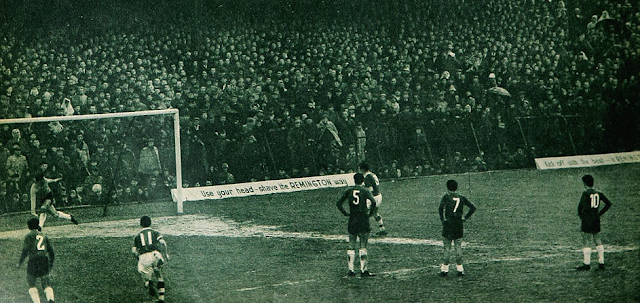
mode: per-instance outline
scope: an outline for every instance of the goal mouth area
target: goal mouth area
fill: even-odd
[[[85,121],[89,122],[110,119],[163,116],[169,116],[173,118],[172,124],[173,124],[172,130],[169,130],[170,120],[166,120],[160,119],[166,129],[161,131],[167,135],[163,137],[168,139],[172,136],[174,140],[173,144],[167,144],[168,148],[173,147],[173,153],[167,152],[165,164],[172,166],[169,172],[170,176],[166,177],[173,180],[172,188],[176,188],[177,204],[177,214],[183,213],[182,200],[182,172],[181,157],[180,134],[180,122],[179,109],[172,109],[150,110],[130,112],[125,112],[60,116],[18,118],[0,119],[0,125],[11,125],[77,121],[81,123]],[[121,155],[119,154],[117,163],[108,168],[118,174],[121,170],[128,169],[133,169],[137,171],[139,158],[134,154],[135,160],[133,164],[126,167],[121,165],[120,159]],[[115,135],[118,141],[126,137],[127,128],[122,128],[124,131]],[[138,132],[129,135],[137,141],[143,140],[143,135]],[[20,188],[19,196],[29,195],[28,187],[25,191],[26,184]],[[90,194],[97,192],[100,187],[94,188],[90,185],[87,189]],[[118,150],[119,146],[105,144],[107,145],[100,146]],[[144,127],[147,132],[154,134],[153,129]],[[67,139],[67,145],[77,142]],[[171,194],[168,193],[166,198],[171,200]],[[115,186],[111,186],[110,190],[115,191]],[[122,140],[121,144],[124,145],[128,143]],[[38,158],[39,163],[46,162]],[[23,128],[31,129],[31,125]],[[46,149],[53,148],[45,145]],[[33,171],[31,167],[26,170]],[[55,149],[50,151],[55,154]],[[72,124],[72,128],[78,126]],[[76,148],[72,146],[68,149]],[[85,160],[85,166],[83,169],[87,167]],[[42,138],[46,139],[47,135]],[[141,124],[139,121],[135,123]],[[66,122],[63,126],[67,126]],[[41,133],[46,131],[41,130]]]

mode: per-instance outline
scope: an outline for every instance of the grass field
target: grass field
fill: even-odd
[[[371,279],[346,278],[346,220],[335,207],[335,202],[344,189],[333,189],[185,204],[185,214],[177,217],[172,203],[113,206],[108,217],[101,217],[101,209],[90,208],[69,210],[82,221],[77,227],[62,220],[49,219],[44,231],[52,240],[57,256],[52,277],[57,302],[150,302],[135,272],[136,259],[130,253],[133,234],[138,231],[137,218],[148,213],[154,220],[153,226],[165,234],[172,258],[165,269],[167,284],[167,302],[438,302],[443,301],[466,302],[640,302],[640,164],[591,168],[550,171],[521,170],[427,177],[382,183],[383,203],[381,211],[390,235],[383,238],[374,238],[369,248],[370,269],[379,275]],[[477,205],[479,211],[465,224],[465,277],[437,277],[441,248],[439,244],[441,227],[436,210],[444,190],[444,184],[449,177],[458,180],[461,192]],[[585,172],[595,175],[597,189],[604,191],[614,204],[602,220],[607,266],[606,271],[575,272],[582,259],[577,204],[583,188],[580,178]],[[15,269],[25,232],[27,214],[0,216],[0,302],[30,302],[27,289],[25,268]],[[598,260],[594,251],[592,261]]]

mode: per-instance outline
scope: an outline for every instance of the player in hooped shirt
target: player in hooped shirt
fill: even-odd
[[[54,262],[55,256],[52,245],[47,237],[39,231],[39,222],[38,218],[31,218],[28,222],[28,227],[30,231],[24,238],[22,253],[17,266],[19,268],[23,263],[27,257],[29,258],[27,268],[27,279],[29,287],[28,291],[34,303],[40,303],[40,296],[36,284],[37,279],[40,278],[48,303],[54,303],[54,292],[50,281],[49,274]]]
[[[578,207],[578,214],[582,222],[581,226],[583,243],[583,264],[576,269],[582,271],[590,270],[591,243],[595,243],[598,256],[599,270],[605,270],[604,259],[604,247],[599,232],[601,231],[600,222],[600,217],[610,208],[612,204],[604,194],[594,189],[594,178],[590,175],[584,175],[582,179],[585,189],[581,197]],[[601,202],[605,202],[605,206],[600,209]]]
[[[149,290],[149,294],[155,298],[157,293],[158,302],[164,303],[165,289],[164,279],[161,268],[169,257],[167,253],[167,245],[162,235],[158,232],[150,228],[151,224],[151,219],[147,215],[140,218],[140,225],[144,228],[134,238],[134,245],[131,250],[138,258],[137,270],[141,275],[144,281],[144,286]],[[157,284],[155,288],[153,284],[155,280]]]
[[[379,213],[379,209],[382,203],[382,196],[380,190],[379,184],[379,180],[376,174],[370,171],[368,164],[363,162],[359,166],[360,170],[364,176],[364,186],[370,189],[375,199],[376,205],[373,216],[377,223],[380,229],[377,235],[382,236],[387,235],[387,231],[385,229],[382,217]]]
[[[453,240],[456,254],[456,268],[458,276],[463,276],[464,272],[462,256],[461,239],[463,236],[463,222],[470,218],[477,208],[465,197],[456,193],[458,185],[455,180],[448,180],[446,184],[448,192],[442,197],[439,209],[439,214],[443,227],[442,235],[444,244],[443,259],[441,266],[440,276],[445,277],[448,273],[451,248],[451,243]],[[470,207],[467,213],[463,218],[464,206]]]
[[[355,260],[355,253],[358,237],[360,240],[359,254],[361,270],[361,277],[371,277],[375,275],[370,273],[367,266],[368,256],[367,246],[370,229],[369,219],[375,211],[376,205],[375,199],[370,190],[363,186],[364,180],[364,176],[360,173],[356,173],[354,176],[355,185],[347,190],[336,203],[336,205],[342,214],[349,217],[348,225],[349,241],[351,249],[347,250],[348,260],[348,276],[355,276],[354,266]],[[349,204],[349,213],[344,209],[343,204],[347,200]]]

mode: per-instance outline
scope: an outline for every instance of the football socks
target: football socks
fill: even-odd
[[[589,265],[591,262],[591,251],[592,251],[590,247],[584,247],[583,250],[583,263],[587,265]]]
[[[464,271],[463,265],[461,264],[457,264],[456,267],[457,272],[459,273],[463,273]]]
[[[31,297],[33,302],[35,303],[39,303],[41,302],[40,300],[39,293],[37,288],[33,287],[34,288],[29,288],[29,290],[28,291]]]
[[[596,248],[598,255],[598,263],[600,264],[604,264],[604,246],[602,245],[598,245],[600,246],[596,246]]]
[[[57,214],[58,218],[62,218],[67,220],[71,220],[72,219],[71,215],[65,213],[60,211],[57,211]]]
[[[361,268],[361,272],[363,272],[367,271],[368,267],[367,266],[367,249],[365,248],[361,248],[359,251],[360,262]]]
[[[162,277],[161,276],[158,280],[157,284],[158,290],[158,298],[159,302],[164,302],[165,290],[165,284]]]
[[[355,255],[355,250],[349,250],[347,251],[348,259],[348,267],[349,271],[353,272],[354,271]]]
[[[52,287],[49,286],[44,289],[45,294],[48,301],[55,301],[54,295],[54,291],[53,291]]]
[[[45,213],[40,213],[39,218],[39,225],[40,227],[44,227],[44,224],[46,220],[47,216],[47,214]]]
[[[448,273],[449,269],[449,264],[441,264],[441,272]]]

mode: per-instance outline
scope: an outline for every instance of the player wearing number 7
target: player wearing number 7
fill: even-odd
[[[600,217],[610,208],[612,204],[602,192],[597,191],[593,188],[594,184],[594,178],[590,175],[583,175],[582,180],[585,188],[578,206],[578,214],[582,221],[581,228],[583,237],[583,264],[576,269],[579,271],[590,270],[591,243],[595,243],[598,256],[599,269],[605,269],[604,262],[604,248],[599,233],[601,229],[600,224]],[[600,202],[604,202],[605,206],[599,211]]]
[[[29,233],[25,236],[23,244],[22,254],[17,266],[19,268],[28,256],[29,258],[27,269],[27,279],[29,287],[28,291],[34,303],[40,303],[40,296],[36,284],[37,279],[40,278],[46,297],[49,303],[54,302],[54,293],[50,283],[49,274],[55,258],[53,248],[47,237],[39,231],[39,222],[38,218],[31,218],[28,222]]]
[[[463,222],[470,218],[477,208],[465,197],[456,193],[458,185],[455,180],[448,180],[446,184],[448,192],[442,197],[439,209],[439,214],[443,227],[442,235],[444,244],[443,257],[441,268],[440,276],[445,277],[448,273],[451,248],[451,242],[453,241],[455,247],[456,257],[456,267],[458,276],[463,276],[464,272],[462,256],[461,239],[463,236]],[[463,210],[464,206],[470,207],[467,213],[463,218]]]
[[[158,302],[163,303],[165,294],[165,284],[161,266],[165,264],[169,257],[167,253],[167,245],[162,235],[158,232],[150,228],[151,224],[151,219],[147,215],[140,218],[140,225],[144,228],[134,238],[134,245],[131,250],[138,258],[137,269],[143,279],[145,288],[147,288],[151,296],[155,298],[157,294]],[[156,287],[152,284],[156,282]]]
[[[364,175],[357,172],[354,176],[355,186],[347,189],[340,199],[335,203],[342,214],[349,217],[348,228],[350,248],[347,252],[348,258],[348,276],[355,276],[354,266],[355,260],[355,253],[358,237],[360,240],[359,252],[361,272],[361,277],[371,277],[375,275],[368,271],[368,255],[367,246],[370,229],[369,218],[375,213],[376,203],[375,199],[370,190],[363,186],[365,179]],[[343,203],[348,200],[350,212],[344,210]],[[370,207],[367,206],[367,201],[370,201]]]

